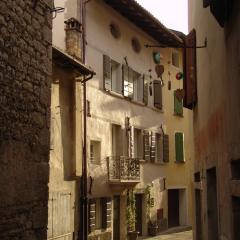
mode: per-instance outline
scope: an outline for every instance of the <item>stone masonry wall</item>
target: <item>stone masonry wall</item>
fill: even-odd
[[[46,4],[52,4],[52,0],[1,0],[0,3],[0,172],[0,240],[16,240],[20,239],[25,240],[46,239],[47,229],[47,217],[49,165],[49,142],[50,132],[49,128],[50,112],[50,94],[51,72],[52,65],[51,58],[51,49],[52,35],[51,31],[52,17],[47,9]],[[35,1],[37,3],[35,9],[32,8]]]

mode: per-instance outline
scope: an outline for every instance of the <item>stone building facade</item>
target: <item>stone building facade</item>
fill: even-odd
[[[51,28],[52,22],[52,17],[50,11],[52,4],[52,0],[38,1],[25,0],[13,1],[1,0],[0,5],[0,98],[0,167],[1,171],[0,180],[0,239],[5,240],[16,239],[37,239],[41,240],[46,239],[47,233],[47,217],[49,166],[49,146],[50,132],[49,128],[50,120],[50,97],[51,75],[52,64],[51,60],[52,50],[51,46],[52,38]]]

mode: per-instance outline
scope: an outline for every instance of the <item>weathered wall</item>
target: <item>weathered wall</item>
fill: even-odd
[[[217,173],[217,183],[218,199],[217,204],[219,211],[219,218],[218,222],[220,239],[233,239],[232,232],[231,195],[237,195],[238,186],[235,190],[229,186],[231,178],[230,171],[230,162],[240,158],[239,145],[239,120],[240,116],[239,105],[239,89],[240,85],[239,78],[240,75],[239,70],[240,63],[239,54],[240,44],[239,46],[240,33],[239,29],[240,21],[240,2],[236,1],[230,18],[224,28],[221,28],[211,13],[209,7],[204,9],[202,6],[202,1],[189,1],[189,29],[195,28],[197,33],[197,41],[199,46],[206,36],[208,43],[207,49],[197,50],[198,103],[194,111],[194,123],[195,155],[196,159],[195,166],[195,172],[201,172],[201,184],[195,184],[195,187],[201,189],[203,235],[203,239],[207,239],[207,207],[206,170],[212,167],[216,167]]]
[[[47,8],[40,2],[34,10],[32,7],[34,1],[26,0],[12,1],[2,0],[0,4],[0,109],[0,166],[1,170],[0,181],[0,239],[32,239],[37,239],[41,240],[46,239],[47,227],[47,213],[49,167],[48,163],[49,157],[49,126],[51,70],[51,23],[52,19],[50,14],[45,15],[43,9]],[[49,0],[44,3],[51,5],[53,1]]]

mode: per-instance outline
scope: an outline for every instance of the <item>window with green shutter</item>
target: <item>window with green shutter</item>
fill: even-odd
[[[176,158],[176,162],[184,162],[184,138],[183,133],[179,132],[176,132],[175,135],[175,150]]]
[[[181,98],[180,100],[177,94],[177,90],[175,90],[174,93],[174,114],[179,116],[183,116],[183,101]]]

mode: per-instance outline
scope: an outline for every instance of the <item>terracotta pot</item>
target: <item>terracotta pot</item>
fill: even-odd
[[[137,240],[138,238],[138,236],[139,232],[133,231],[132,232],[128,232],[128,240]]]

